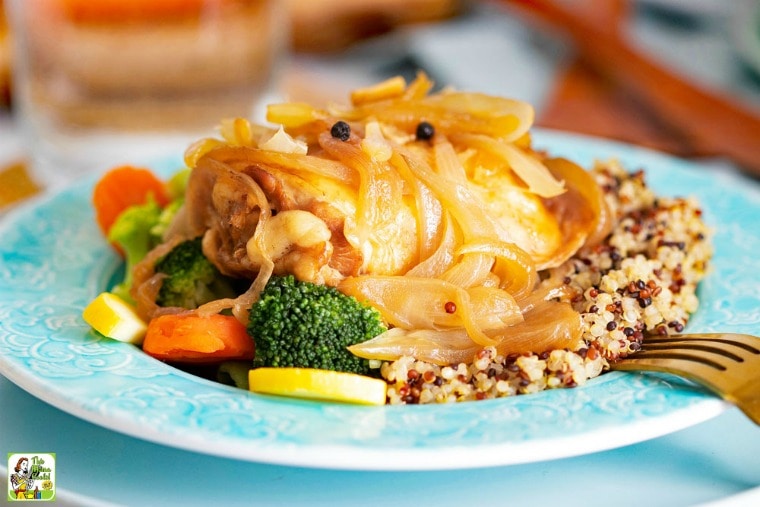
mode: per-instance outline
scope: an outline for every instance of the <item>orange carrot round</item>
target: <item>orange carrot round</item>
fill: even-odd
[[[201,316],[193,314],[160,315],[149,322],[142,349],[154,358],[169,362],[184,363],[212,363],[230,360],[252,360],[254,355],[254,341],[248,334],[244,325],[234,317],[222,315]]]
[[[149,170],[126,165],[115,167],[103,175],[96,185],[93,192],[93,202],[97,221],[102,232],[106,235],[118,216],[128,207],[147,202],[148,196],[152,195],[159,206],[165,206],[170,200],[165,183]]]

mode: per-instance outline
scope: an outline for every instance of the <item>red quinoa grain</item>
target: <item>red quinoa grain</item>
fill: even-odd
[[[702,212],[694,199],[658,197],[646,186],[643,171],[627,174],[617,162],[598,163],[592,172],[604,192],[615,222],[612,233],[601,244],[580,250],[574,258],[546,273],[550,278],[561,281],[569,290],[568,301],[580,315],[583,331],[582,341],[572,350],[556,350],[539,354],[534,353],[499,355],[494,347],[487,347],[476,353],[469,364],[441,366],[405,357],[382,364],[381,374],[389,384],[388,397],[391,404],[442,403],[484,399],[533,393],[546,389],[579,386],[603,373],[611,363],[640,349],[647,333],[665,334],[682,331],[697,306],[696,285],[704,276],[712,254],[709,231],[702,219]],[[591,328],[602,330],[601,336],[592,335]],[[448,302],[444,309],[449,312]]]

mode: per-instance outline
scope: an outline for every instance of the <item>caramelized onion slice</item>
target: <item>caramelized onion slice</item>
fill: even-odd
[[[356,219],[346,224],[346,237],[356,247],[361,249],[377,230],[385,225],[393,223],[398,214],[402,201],[403,181],[387,162],[380,162],[367,155],[359,144],[349,141],[344,142],[332,137],[326,132],[319,136],[320,146],[331,156],[356,172],[359,176],[359,182]]]
[[[609,232],[611,227],[611,216],[602,191],[590,173],[571,161],[561,158],[552,158],[545,161],[546,167],[554,174],[565,181],[567,190],[564,194],[543,200],[546,209],[552,214],[559,225],[563,239],[561,248],[557,249],[549,258],[542,259],[537,263],[540,270],[558,266],[574,255],[582,246],[599,243]]]
[[[443,249],[449,235],[454,234],[447,231],[452,229],[450,216],[444,213],[440,202],[426,185],[422,181],[415,177],[405,160],[398,152],[394,151],[390,161],[414,197],[416,208],[415,216],[417,224],[418,259],[429,265],[437,263],[440,257],[437,253]],[[434,256],[438,256],[437,260],[430,259]],[[444,267],[434,273],[440,273]]]
[[[525,297],[533,290],[538,280],[538,273],[529,255],[524,251],[514,244],[496,240],[482,239],[464,245],[457,250],[457,254],[469,254],[476,253],[492,255],[495,259],[493,273],[497,275],[500,281],[500,286],[518,299]]]
[[[408,149],[399,149],[412,173],[427,186],[454,220],[465,239],[475,237],[500,237],[504,235],[483,204],[469,187],[464,173],[460,165],[459,170],[453,168],[460,163],[453,152],[442,147],[438,150],[439,156],[436,161],[436,170],[423,155]],[[447,170],[450,178],[441,178],[437,171],[438,165]],[[448,143],[440,143],[444,146]]]
[[[482,285],[491,273],[491,269],[494,264],[494,257],[490,255],[478,253],[468,253],[461,256],[460,260],[440,276],[441,279],[460,287],[467,288]]]
[[[379,310],[384,320],[393,327],[401,327],[407,329],[434,329],[444,327],[462,327],[460,308],[465,306],[467,295],[463,289],[442,280],[407,276],[369,276],[348,277],[337,286],[339,290],[362,301],[366,301]]]
[[[499,337],[496,346],[497,352],[503,355],[514,353],[536,352],[537,353],[559,349],[575,350],[581,343],[582,328],[580,315],[568,303],[545,301],[524,314],[524,321],[511,327]]]
[[[406,275],[418,277],[437,278],[454,264],[455,258],[455,248],[461,241],[460,235],[454,226],[453,221],[450,215],[447,213],[443,216],[442,233],[442,237],[436,249],[428,257],[421,257],[422,261],[407,272]]]
[[[386,332],[368,341],[350,346],[348,350],[358,357],[374,360],[394,361],[406,356],[413,357],[418,360],[437,364],[441,366],[471,361],[475,353],[482,348],[471,340],[464,329],[442,330],[407,330],[400,328],[392,328]]]
[[[555,177],[533,153],[521,149],[514,145],[492,137],[467,133],[452,134],[452,141],[462,145],[486,151],[507,162],[511,168],[526,185],[531,192],[543,197],[552,197],[562,194],[565,190],[563,183]]]
[[[427,121],[434,125],[437,132],[446,134],[458,132],[465,132],[501,138],[507,142],[511,142],[521,137],[528,131],[534,120],[534,111],[530,103],[477,93],[457,92],[445,92],[416,99],[398,98],[371,102],[352,108],[332,107],[329,112],[337,117],[357,122],[373,118],[383,123],[393,125],[404,131],[413,133],[420,121]]]
[[[424,329],[408,330],[400,328],[393,328],[388,331],[368,341],[351,346],[349,350],[354,354],[362,358],[388,361],[393,361],[405,356],[443,366],[470,362],[475,354],[484,347],[471,341],[465,329],[434,330]],[[507,332],[500,336],[496,346],[497,352],[503,355],[566,349],[575,350],[580,344],[580,316],[566,303],[547,302],[527,314],[524,322],[511,326]]]
[[[176,236],[170,240],[157,246],[147,253],[145,257],[133,267],[132,275],[133,279],[132,287],[130,287],[130,294],[135,301],[137,312],[143,318],[148,320],[154,316],[159,308],[156,302],[157,296],[163,282],[164,275],[156,274],[155,269],[155,265],[159,260],[165,256],[176,246],[187,238]]]
[[[347,278],[339,284],[338,289],[342,292],[367,302],[377,309],[389,325],[406,329],[441,329],[464,328],[472,341],[482,346],[495,344],[495,340],[490,334],[495,326],[497,331],[503,331],[506,327],[522,320],[522,314],[517,304],[509,294],[497,288],[471,292],[439,279],[418,278],[407,276],[362,276]],[[502,325],[495,324],[500,320]]]
[[[523,318],[519,311],[519,307],[513,297],[503,290],[497,287],[478,286],[467,289],[472,309],[472,319],[483,332],[489,335],[504,332],[510,327],[522,322]]]
[[[566,220],[573,224],[584,223],[587,230],[586,245],[593,246],[602,241],[611,231],[613,219],[602,189],[597,183],[590,172],[569,160],[564,158],[549,158],[544,161],[545,166],[557,177],[564,180],[569,188],[573,189],[585,203],[577,207],[571,203],[562,203],[562,198],[557,199],[557,203],[547,199],[546,203],[550,210],[554,212],[561,224]],[[574,198],[574,202],[578,203],[578,198]]]

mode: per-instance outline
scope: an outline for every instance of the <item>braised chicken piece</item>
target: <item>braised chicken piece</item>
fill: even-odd
[[[294,274],[299,280],[330,285],[377,308],[392,328],[393,355],[383,346],[355,354],[383,360],[408,352],[398,342],[428,341],[439,351],[451,350],[437,359],[443,361],[471,353],[474,348],[492,345],[507,351],[576,347],[580,336],[580,316],[568,306],[568,295],[556,279],[542,279],[538,272],[561,265],[581,247],[600,241],[609,229],[609,215],[601,189],[586,171],[567,160],[547,158],[532,148],[529,133],[534,111],[525,103],[478,94],[449,91],[430,94],[432,83],[423,74],[408,85],[398,77],[352,94],[352,105],[321,110],[305,104],[270,105],[267,118],[280,129],[254,125],[242,118],[224,122],[221,139],[204,139],[189,149],[185,159],[191,171],[184,208],[171,228],[172,234],[183,238],[203,236],[203,252],[223,274],[252,281],[251,289],[237,300],[216,302],[201,312],[230,308],[242,319],[271,274]],[[150,288],[158,284],[147,260],[138,282]],[[554,317],[545,327],[536,317],[539,313]],[[144,291],[144,307],[149,307],[153,288]]]

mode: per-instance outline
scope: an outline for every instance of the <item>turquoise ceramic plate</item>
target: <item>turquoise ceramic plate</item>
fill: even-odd
[[[725,409],[724,403],[697,388],[668,377],[609,373],[578,389],[549,391],[529,396],[442,406],[361,407],[259,396],[199,379],[155,361],[132,346],[96,337],[79,317],[84,306],[107,286],[120,264],[94,225],[90,202],[91,185],[79,185],[31,204],[9,216],[0,229],[0,372],[31,394],[71,414],[122,433],[171,446],[244,460],[313,467],[378,470],[467,468],[530,462],[582,454],[621,446],[672,432],[715,416]],[[544,131],[535,137],[537,145],[581,162],[617,157],[631,169],[647,168],[649,181],[661,194],[696,195],[703,203],[707,220],[716,228],[716,253],[712,272],[701,287],[702,306],[689,325],[690,331],[760,331],[760,271],[756,262],[760,236],[756,220],[760,213],[760,189],[736,176],[709,173],[686,162],[634,147]]]

